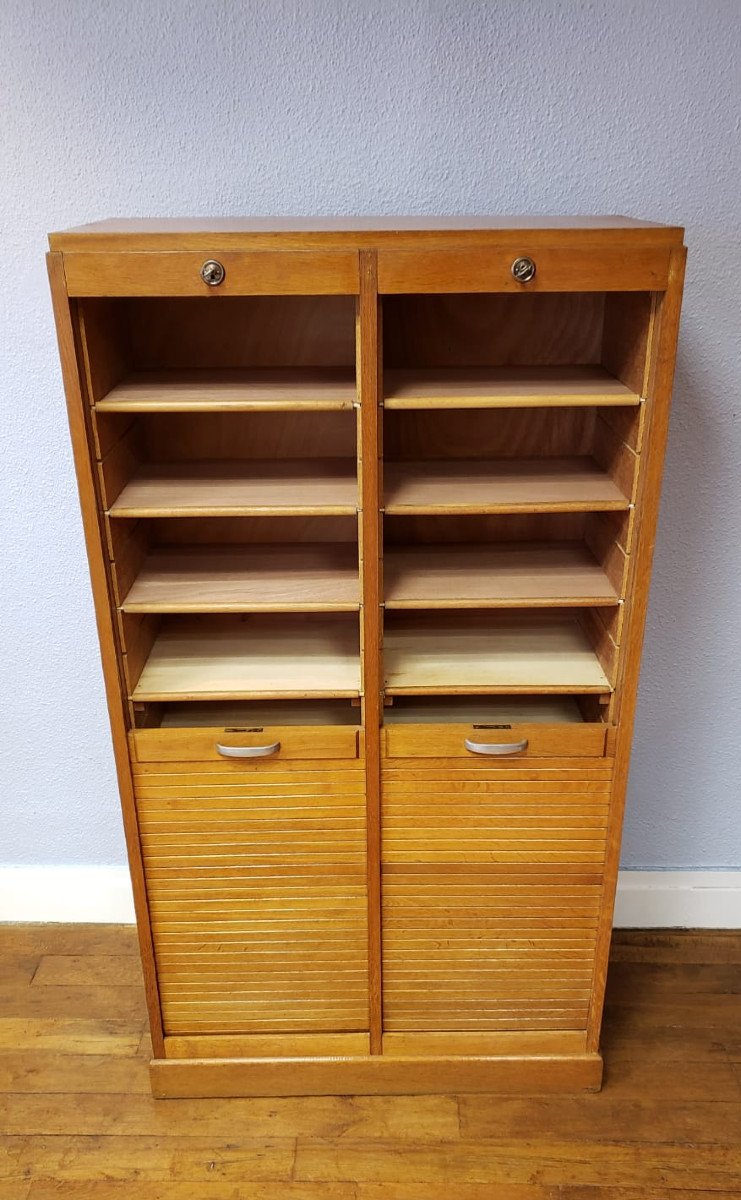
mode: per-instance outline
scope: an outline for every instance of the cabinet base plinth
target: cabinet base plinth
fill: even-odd
[[[379,1094],[429,1094],[449,1092],[473,1092],[511,1094],[568,1093],[600,1090],[603,1063],[599,1053],[563,1056],[508,1056],[486,1057],[463,1056],[415,1057],[368,1056],[356,1057],[299,1058],[153,1059],[150,1066],[152,1092],[159,1098]]]

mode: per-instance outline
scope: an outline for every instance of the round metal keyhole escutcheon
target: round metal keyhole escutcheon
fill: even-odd
[[[534,262],[530,257],[522,256],[514,260],[511,270],[513,277],[519,282],[526,283],[532,280],[536,273],[536,267]]]
[[[225,277],[225,269],[222,263],[216,260],[208,260],[203,263],[200,272],[201,277],[206,284],[210,286],[217,286],[222,283]]]

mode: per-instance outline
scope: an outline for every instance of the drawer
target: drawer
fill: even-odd
[[[461,758],[491,766],[499,761],[542,757],[559,758],[566,756],[581,757],[602,757],[605,753],[607,725],[586,723],[561,725],[529,724],[495,725],[451,724],[403,724],[386,726],[384,730],[386,755],[390,758]],[[479,746],[513,746],[512,751],[490,752],[477,752],[468,748],[466,742]]]
[[[220,252],[215,248],[212,255],[195,252],[151,253],[96,253],[76,252],[65,254],[64,264],[69,296],[193,296],[358,294],[359,288],[359,262],[357,253],[352,251],[288,251]],[[201,278],[201,268],[211,258],[223,266],[225,272],[222,282],[213,287]]]
[[[482,248],[435,251],[380,250],[378,257],[379,291],[386,294],[425,293],[572,291],[649,291],[665,289],[668,281],[669,251],[661,248],[647,248],[631,253],[623,249],[549,248],[530,251],[524,243],[516,255],[510,250]],[[512,275],[512,263],[520,256],[531,256],[536,268],[534,277],[528,283],[520,283]]]
[[[358,730],[353,727],[314,726],[310,727],[274,726],[245,729],[223,728],[157,728],[136,730],[131,733],[132,755],[138,762],[173,762],[193,761],[223,765],[225,770],[249,768],[252,764],[264,768],[274,763],[287,760],[315,760],[356,759],[358,755]],[[222,755],[216,746],[232,749],[259,749],[277,745],[278,748],[270,753],[243,757]]]

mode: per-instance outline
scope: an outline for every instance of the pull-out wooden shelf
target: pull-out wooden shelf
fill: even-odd
[[[590,457],[529,459],[387,462],[385,466],[385,511],[390,514],[421,514],[527,512],[614,511],[629,509],[631,503],[610,476]]]
[[[610,726],[605,720],[597,697],[566,695],[449,695],[398,696],[383,709],[383,735],[386,758],[465,758],[474,765],[491,767],[494,756],[504,769],[510,766],[517,780],[518,764],[533,757],[561,758],[565,756],[600,757],[604,755]],[[500,756],[471,750],[469,743],[505,743]]]
[[[285,611],[357,611],[359,603],[358,552],[354,545],[323,543],[307,545],[222,547],[164,548],[152,553],[145,561],[122,606],[124,611],[141,613]]]
[[[109,509],[112,517],[131,517],[277,515],[348,515],[357,512],[358,490],[355,461],[340,459],[297,459],[289,460],[218,461],[145,465],[126,485]]]
[[[507,723],[505,730],[490,721],[455,724],[447,722],[414,724],[410,723],[388,724],[384,730],[385,755],[389,758],[462,758],[471,763],[473,769],[491,767],[494,756],[487,753],[485,747],[489,744],[512,746],[510,751],[502,750],[501,762],[508,764],[528,763],[534,759],[573,756],[599,758],[605,754],[606,725],[597,723]],[[518,804],[517,788],[513,786],[511,799]],[[523,791],[537,791],[526,783]],[[484,747],[479,753],[471,745]]]
[[[308,368],[276,368],[261,370],[222,371],[148,371],[134,373],[113,387],[96,405],[96,412],[159,412],[312,411],[352,409],[357,399],[355,378],[353,370]]]
[[[482,546],[442,544],[433,547],[416,545],[388,547],[384,560],[385,604],[388,609],[487,607],[586,606],[617,604],[619,597],[602,568],[587,548],[581,545],[502,545]]]
[[[384,406],[389,409],[599,406],[637,405],[641,398],[601,366],[583,365],[570,366],[457,368],[386,370],[384,377]]]
[[[132,693],[134,701],[154,701],[223,699],[348,697],[360,695],[360,671],[357,621],[343,615],[333,619],[257,616],[248,618],[210,617],[207,622],[177,618],[164,622]]]
[[[468,614],[465,619],[450,614],[401,616],[387,622],[383,637],[387,694],[534,692],[611,692],[611,685],[587,636],[573,615],[529,614]]]
[[[358,747],[358,728],[347,725],[330,725],[304,726],[293,724],[266,724],[263,718],[259,725],[237,728],[213,725],[207,722],[201,726],[165,727],[133,730],[129,737],[138,762],[199,762],[218,772],[239,774],[256,766],[243,758],[224,757],[219,747],[243,749],[271,747],[271,752],[257,767],[267,769],[287,760],[340,759],[356,759]]]

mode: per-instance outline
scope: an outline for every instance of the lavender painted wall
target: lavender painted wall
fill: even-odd
[[[0,10],[0,218],[3,263],[0,307],[2,652],[2,863],[118,863],[125,858],[94,626],[43,260],[46,230],[110,215],[530,212],[615,212],[686,224],[690,255],[671,437],[630,786],[624,866],[740,867],[741,528],[739,294],[741,275],[741,8],[736,0],[425,0],[114,0],[3,0]]]

